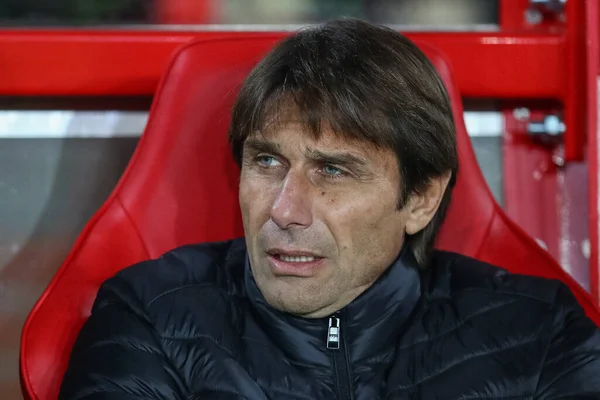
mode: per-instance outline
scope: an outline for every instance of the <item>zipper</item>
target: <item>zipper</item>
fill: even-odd
[[[341,314],[337,313],[329,317],[327,341],[327,347],[331,355],[336,384],[337,396],[337,400],[354,400],[354,392],[350,374],[350,368],[348,358],[348,351],[346,343],[342,336],[342,319]]]

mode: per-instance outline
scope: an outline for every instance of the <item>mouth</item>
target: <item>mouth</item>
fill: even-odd
[[[267,252],[270,265],[272,270],[275,275],[286,276],[308,277],[314,275],[319,268],[324,264],[325,258],[317,254],[307,251],[302,251],[278,249],[272,249]]]

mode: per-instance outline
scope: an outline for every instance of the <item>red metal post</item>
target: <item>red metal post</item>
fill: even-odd
[[[567,76],[564,99],[564,119],[567,130],[564,140],[566,162],[586,159],[587,167],[581,171],[587,174],[588,196],[577,198],[571,197],[574,204],[564,204],[561,212],[566,213],[571,217],[570,224],[585,226],[589,239],[589,256],[588,271],[590,292],[596,303],[600,305],[600,291],[598,250],[600,246],[598,235],[599,224],[598,217],[598,201],[599,197],[597,141],[598,97],[599,40],[598,17],[600,11],[597,0],[566,1],[566,39],[568,59],[566,72]],[[578,208],[587,207],[589,211],[587,218],[579,221],[574,218]],[[571,175],[572,180],[579,179],[579,175]],[[569,190],[568,181],[562,190]],[[572,194],[564,192],[563,197]],[[578,246],[577,250],[587,250]],[[572,236],[567,236],[564,240]]]
[[[596,1],[586,1],[586,25],[585,50],[588,54],[586,76],[586,92],[587,100],[586,104],[587,138],[587,152],[589,201],[589,245],[590,278],[591,294],[596,303],[600,305],[600,261],[599,257],[600,241],[600,187],[599,183],[600,159],[600,147],[598,142],[600,138],[598,119],[600,115],[600,103],[598,98],[600,91],[600,80],[598,76],[600,65],[600,30],[599,25],[600,7]]]
[[[565,32],[567,49],[566,80],[564,99],[564,120],[567,131],[564,139],[566,163],[574,160],[581,161],[585,158],[585,146],[587,133],[591,134],[595,124],[596,102],[596,77],[598,69],[598,4],[597,0],[566,1],[566,28]],[[587,117],[594,114],[593,121]],[[588,126],[591,122],[594,126]]]
[[[552,160],[552,148],[535,142],[528,132],[528,124],[533,120],[543,117],[544,113],[537,104],[528,104],[529,100],[525,99],[517,104],[505,104],[503,111],[505,119],[505,129],[502,148],[503,168],[504,207],[509,216],[542,244],[560,262],[559,233],[559,226],[557,208],[557,188],[556,184],[557,170]],[[509,1],[500,1],[500,19],[501,31],[519,32],[540,30],[539,26],[529,23],[525,17],[530,5],[530,0],[511,0]],[[564,69],[559,72],[561,84],[558,93],[547,98],[561,99],[565,80]],[[534,71],[541,77],[545,76],[543,65]],[[564,38],[561,28],[556,35]],[[567,44],[563,42],[564,52]],[[519,60],[511,59],[515,64]],[[566,61],[560,60],[563,66]]]
[[[590,290],[596,302],[600,304],[598,274],[598,249],[600,245],[598,237],[598,185],[597,178],[598,164],[596,127],[598,114],[597,107],[598,35],[598,0],[567,1],[564,14],[554,14],[545,9],[541,15],[546,18],[532,24],[530,0],[506,0],[501,2],[500,17],[503,32],[511,31],[536,33],[553,32],[563,37],[566,57],[562,62],[561,73],[564,79],[559,95],[550,97],[559,101],[566,128],[562,143],[556,140],[548,145],[540,142],[540,138],[527,133],[527,123],[550,113],[555,113],[561,109],[548,109],[527,101],[520,101],[518,106],[527,107],[529,116],[515,118],[514,105],[505,109],[506,127],[503,150],[504,170],[505,204],[507,212],[533,236],[543,241],[550,252],[573,277]],[[545,68],[536,71],[541,76],[545,76]],[[588,150],[586,158],[586,136],[588,140]],[[589,209],[589,216],[580,211]],[[586,246],[588,236],[590,247]]]

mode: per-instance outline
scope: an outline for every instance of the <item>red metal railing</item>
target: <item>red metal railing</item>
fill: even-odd
[[[166,31],[34,30],[0,30],[0,95],[152,95],[169,57],[177,47],[195,37],[213,38],[240,35],[240,32],[188,31],[170,32]],[[539,34],[527,33],[426,33],[408,32],[408,37],[429,42],[441,49],[452,61],[462,93],[470,97],[515,98],[561,97],[566,83],[565,64],[567,53],[564,35],[548,33]]]

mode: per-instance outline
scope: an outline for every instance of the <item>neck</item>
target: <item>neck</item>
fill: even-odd
[[[373,283],[365,285],[356,288],[346,293],[337,301],[331,304],[317,310],[304,314],[293,314],[302,318],[314,319],[327,317],[334,314],[342,309],[351,303],[355,299],[368,289]]]
[[[329,363],[326,348],[331,315],[340,323],[340,337],[352,350],[352,358],[359,360],[394,345],[405,323],[410,317],[420,297],[420,278],[417,263],[409,249],[406,246],[397,259],[375,283],[368,288],[364,288],[351,300],[340,306],[334,306],[323,309],[313,315],[301,316],[292,315],[275,309],[267,303],[253,278],[247,256],[246,260],[245,279],[246,289],[258,321],[263,329],[278,346],[291,358],[301,362]]]

